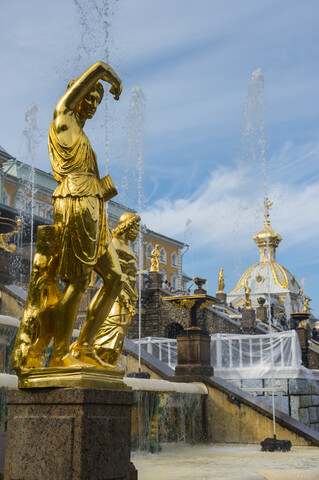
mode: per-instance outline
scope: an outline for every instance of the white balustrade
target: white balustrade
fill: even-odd
[[[301,368],[301,351],[297,335],[295,331],[287,331],[289,332],[274,333],[262,335],[220,334],[211,335],[211,351],[212,365],[215,371],[215,375],[224,378],[269,378],[273,364],[274,375],[278,378],[282,376],[287,377],[293,375],[293,372]],[[145,337],[140,340],[141,347],[164,363],[168,364],[171,368],[175,368],[177,361],[177,341],[174,339],[154,337]],[[138,344],[138,340],[133,341]],[[271,356],[273,353],[273,361]]]

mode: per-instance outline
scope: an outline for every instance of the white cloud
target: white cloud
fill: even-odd
[[[192,220],[193,237],[194,243],[198,248],[216,252],[238,253],[238,250],[247,248],[251,243],[251,237],[262,228],[263,220],[262,204],[263,200],[262,180],[258,170],[253,166],[250,170],[248,166],[244,169],[219,168],[213,172],[207,172],[209,179],[207,183],[198,188],[190,198],[179,198],[175,200],[160,200],[146,210],[143,215],[143,221],[153,230],[160,231],[167,235],[183,239],[185,225],[188,219]],[[302,247],[306,244],[316,251],[319,232],[318,214],[319,210],[319,179],[304,184],[295,182],[296,176],[281,174],[276,183],[270,182],[268,196],[274,204],[271,213],[272,226],[284,239],[286,248]],[[293,158],[294,168],[298,171],[303,168],[305,158],[312,163],[316,157],[317,147],[312,143],[299,148],[297,152],[302,153],[297,166],[297,158]],[[277,156],[289,165],[291,149],[287,146]],[[273,178],[281,168],[277,167],[271,174]],[[286,156],[282,157],[285,150]],[[273,158],[272,164],[276,163]]]

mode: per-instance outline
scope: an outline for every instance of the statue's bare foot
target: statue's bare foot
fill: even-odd
[[[87,345],[79,345],[75,342],[70,346],[70,350],[71,356],[80,361],[93,368],[108,369],[113,369],[116,367],[107,363],[106,363],[99,358],[92,347]]]
[[[52,358],[50,362],[49,367],[81,367],[86,366],[83,362],[75,358],[69,354],[68,354],[60,358]]]

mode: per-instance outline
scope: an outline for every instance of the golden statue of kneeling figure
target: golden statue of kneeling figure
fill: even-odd
[[[117,252],[108,226],[104,202],[118,194],[111,179],[108,175],[100,180],[96,156],[83,129],[85,122],[93,117],[99,104],[102,100],[104,90],[99,80],[111,83],[110,91],[118,101],[122,88],[121,81],[111,67],[103,62],[96,62],[78,78],[71,81],[65,93],[58,102],[54,111],[48,137],[49,152],[54,176],[58,184],[53,196],[54,209],[53,214],[55,225],[39,227],[37,250],[35,254],[28,295],[23,316],[16,340],[13,353],[13,366],[19,376],[23,369],[40,368],[43,351],[54,339],[54,348],[49,367],[58,369],[87,367],[104,369],[116,367],[114,362],[106,363],[97,354],[93,345],[95,337],[108,317],[116,299],[120,298],[127,285],[131,285],[131,279],[127,282],[123,276]],[[88,287],[93,270],[101,276],[103,282],[89,306],[85,320],[77,340],[70,346],[72,334],[82,296]],[[65,287],[61,293],[58,284],[58,274]]]

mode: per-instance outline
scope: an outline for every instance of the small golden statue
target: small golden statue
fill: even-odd
[[[225,269],[221,268],[218,277],[218,292],[216,293],[224,293],[223,291],[225,287],[224,279],[225,277],[224,272],[223,274],[224,270]]]
[[[252,304],[250,296],[251,290],[251,289],[248,285],[248,281],[250,277],[251,276],[247,276],[244,282],[245,294],[245,308],[248,310],[252,309]]]
[[[13,229],[9,232],[0,234],[0,248],[1,248],[11,253],[15,253],[17,250],[17,246],[13,243],[8,243],[12,236],[16,235],[20,233],[21,225],[21,220],[19,217],[15,222],[14,220],[1,217],[0,219],[0,223],[3,224],[10,225]]]
[[[310,299],[308,298],[306,298],[304,304],[303,308],[302,309],[302,313],[310,313],[310,310],[314,310],[309,306],[309,303]]]
[[[96,354],[92,346],[95,337],[109,313],[115,300],[121,292],[123,283],[121,268],[108,226],[104,202],[117,194],[116,189],[109,175],[101,179],[98,170],[96,155],[83,129],[85,122],[93,117],[103,96],[103,87],[99,79],[111,84],[110,92],[118,100],[122,90],[121,81],[111,67],[103,62],[96,62],[79,77],[70,82],[65,93],[58,102],[55,108],[49,132],[48,143],[53,173],[58,185],[53,195],[54,213],[54,226],[39,227],[37,250],[35,256],[28,295],[22,320],[13,351],[13,365],[18,374],[24,368],[40,367],[42,352],[54,338],[54,349],[50,364],[52,368],[109,367]],[[70,342],[82,296],[88,287],[93,269],[102,277],[103,283],[88,307],[87,315],[77,340],[70,348]],[[58,273],[65,286],[61,294],[58,285]]]
[[[138,294],[136,287],[136,280],[137,266],[136,257],[132,249],[129,245],[129,241],[133,243],[136,238],[140,227],[140,216],[127,212],[120,217],[118,227],[113,230],[113,239],[112,241],[119,258],[125,283],[121,292],[114,303],[110,313],[100,329],[93,343],[93,347],[100,358],[110,366],[115,367],[120,356],[122,350],[124,339],[127,333],[132,317],[136,314],[135,307]]]
[[[160,253],[158,244],[156,244],[154,249],[151,254],[151,259],[150,272],[158,272],[160,271],[159,264],[159,260],[162,255]]]

